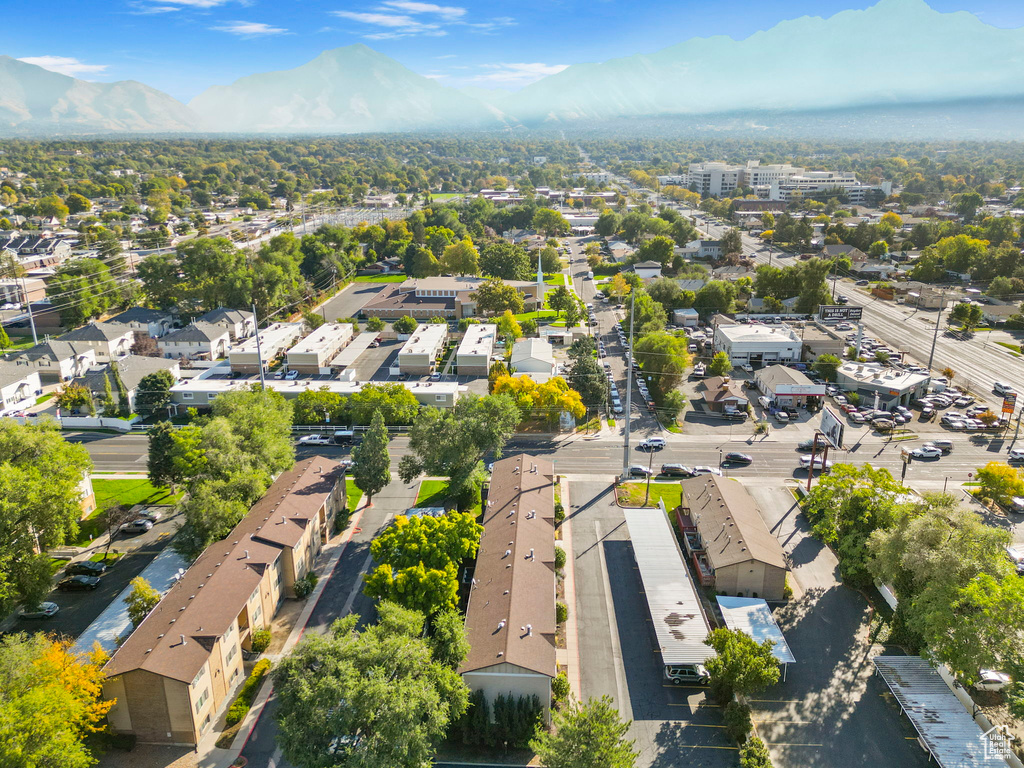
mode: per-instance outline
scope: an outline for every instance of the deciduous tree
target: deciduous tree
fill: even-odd
[[[130,584],[131,588],[125,599],[128,615],[134,627],[138,627],[160,601],[161,597],[160,593],[152,587],[150,583],[144,578],[140,576],[133,579]]]
[[[388,433],[381,411],[377,410],[373,415],[370,425],[361,442],[352,449],[353,462],[352,477],[357,487],[367,495],[367,504],[371,505],[373,496],[380,492],[391,482],[390,459],[388,448]]]
[[[513,285],[508,285],[499,279],[491,279],[480,284],[475,292],[470,294],[470,298],[476,302],[477,312],[481,314],[499,314],[509,309],[514,314],[522,314],[524,305],[522,295]]]
[[[723,703],[730,701],[734,695],[749,696],[759,692],[779,681],[779,662],[772,653],[773,642],[769,639],[759,643],[743,631],[720,628],[712,630],[704,643],[716,650],[716,656],[705,662],[709,674],[712,697]]]
[[[168,370],[159,370],[147,375],[140,380],[135,399],[135,409],[140,415],[147,417],[166,412],[167,406],[170,402],[171,398],[170,388],[175,384],[175,377]]]
[[[529,745],[536,754],[545,768],[634,768],[639,753],[633,749],[634,741],[626,738],[632,722],[621,720],[616,706],[610,697],[604,696],[599,699],[592,698],[583,704],[574,701],[554,715],[551,731],[539,730]]]

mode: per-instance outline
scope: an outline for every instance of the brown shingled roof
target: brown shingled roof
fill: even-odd
[[[555,644],[554,494],[552,462],[522,454],[494,463],[472,589],[467,610],[466,627],[471,650],[459,672],[465,673],[507,663],[553,677],[556,673]]]
[[[786,567],[782,548],[761,517],[756,503],[744,487],[735,480],[708,475],[682,481],[682,508],[687,510],[703,540],[708,558],[713,568],[717,568],[753,560],[781,568]]]
[[[343,470],[336,461],[318,456],[297,464],[279,477],[225,539],[209,546],[162,598],[158,605],[115,653],[103,671],[110,677],[137,669],[190,683],[207,660],[214,640],[225,632],[238,615],[258,585],[266,568],[273,566],[285,546],[297,542],[298,538],[276,532],[295,528],[299,519],[305,526],[316,514],[343,474]]]

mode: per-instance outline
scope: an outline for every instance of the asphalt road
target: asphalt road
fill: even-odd
[[[355,317],[357,313],[386,286],[382,283],[354,282],[348,286],[323,305],[321,312],[327,322],[348,317]]]

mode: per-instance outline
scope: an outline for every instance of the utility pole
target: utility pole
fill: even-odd
[[[635,291],[631,299],[629,341],[629,358],[627,366],[627,385],[625,409],[625,420],[623,466],[621,481],[625,482],[629,475],[630,449],[631,397],[633,378],[633,364],[635,351],[633,341],[634,322],[635,314]]]
[[[940,300],[933,338],[927,366],[928,370],[928,379],[926,386],[930,385],[932,367],[939,329],[941,322],[941,318],[944,307],[944,297],[945,291],[940,291]]]
[[[28,293],[24,275],[21,276],[22,288],[28,312],[34,345],[39,344],[35,325],[31,299]]]
[[[259,335],[259,320],[256,311],[256,306],[253,301],[252,307],[256,336],[256,343],[261,389],[266,390],[265,374],[261,351],[261,347]]]

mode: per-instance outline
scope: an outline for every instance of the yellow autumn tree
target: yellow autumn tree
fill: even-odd
[[[14,634],[0,639],[0,764],[52,768],[88,768],[97,760],[83,743],[84,735],[103,729],[102,721],[114,702],[100,699],[104,677],[102,668],[108,657],[98,646],[91,654],[74,654],[71,641],[59,640],[43,635]]]
[[[563,412],[568,412],[575,418],[582,418],[587,412],[578,391],[571,389],[563,377],[554,377],[545,382],[539,383],[526,376],[501,376],[495,383],[493,394],[506,394],[513,398],[520,410],[524,420],[533,417],[539,417],[550,423],[555,423]]]

